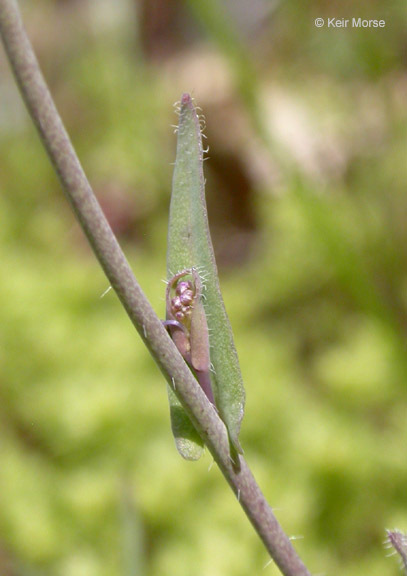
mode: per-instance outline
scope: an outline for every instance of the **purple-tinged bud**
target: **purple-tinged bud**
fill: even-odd
[[[188,289],[189,290],[185,290],[180,296],[180,300],[183,305],[188,306],[192,304],[194,298],[194,294],[193,291]]]
[[[175,296],[171,301],[171,306],[174,311],[178,311],[182,310],[183,305],[179,296]]]
[[[176,294],[178,295],[182,295],[186,290],[191,291],[193,287],[192,282],[190,281],[180,281],[176,287]]]
[[[192,311],[192,307],[190,306],[184,306],[182,309],[182,311],[186,317],[192,316],[191,315]]]

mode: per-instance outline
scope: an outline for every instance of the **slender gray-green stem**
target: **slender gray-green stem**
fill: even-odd
[[[239,502],[277,565],[285,576],[305,576],[309,573],[279,524],[244,459],[240,457],[239,466],[234,466],[231,460],[229,442],[225,427],[179,353],[137,282],[123,253],[99,205],[75,153],[43,78],[28,38],[15,0],[0,0],[0,29],[4,45],[17,82],[29,112],[37,128],[43,143],[59,177],[66,195],[105,273],[132,321],[168,382],[175,392],[236,495]]]

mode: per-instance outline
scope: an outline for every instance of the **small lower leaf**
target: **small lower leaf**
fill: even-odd
[[[203,442],[193,425],[175,394],[168,385],[168,394],[170,406],[171,427],[178,451],[186,460],[198,460],[202,455],[204,448]]]

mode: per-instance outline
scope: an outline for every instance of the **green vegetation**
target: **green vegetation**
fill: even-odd
[[[245,44],[243,32],[237,34],[253,62],[240,67],[229,63],[240,54],[237,48],[223,56],[218,27],[202,17],[201,38],[218,46],[216,72],[232,70],[226,87],[208,97],[206,69],[196,78],[180,75],[188,55],[198,71],[207,52],[185,48],[169,61],[152,61],[131,36],[131,18],[107,29],[67,26],[70,35],[55,36],[55,25],[80,19],[74,3],[64,15],[51,1],[24,7],[32,39],[51,31],[37,50],[56,102],[89,177],[143,287],[161,317],[165,316],[165,260],[167,225],[175,141],[168,125],[177,123],[170,106],[184,90],[191,90],[206,114],[211,158],[205,165],[215,251],[219,251],[222,292],[234,332],[247,394],[246,413],[239,440],[262,488],[287,532],[305,537],[295,543],[311,572],[357,576],[397,573],[397,563],[384,557],[385,528],[407,528],[406,408],[407,242],[405,189],[407,141],[403,34],[407,17],[404,2],[387,7],[385,30],[317,30],[313,18],[326,16],[317,4],[282,5],[264,24],[258,45]],[[170,430],[166,389],[162,378],[112,292],[100,297],[108,286],[78,227],[2,62],[3,89],[0,117],[0,495],[0,573],[10,564],[16,576],[243,575],[260,572],[269,558],[209,456],[191,465],[178,457]],[[237,187],[232,199],[226,195],[234,171],[251,163],[248,200]],[[247,228],[236,217],[236,206],[247,200],[253,220]],[[258,89],[257,103],[243,91],[246,71]],[[261,117],[270,139],[265,145],[256,120]],[[381,3],[372,2],[370,16],[378,19]],[[365,15],[357,2],[349,17]],[[215,170],[228,159],[232,169]],[[271,564],[264,574],[278,574]],[[248,250],[233,251],[234,242]],[[224,139],[214,130],[219,122]]]

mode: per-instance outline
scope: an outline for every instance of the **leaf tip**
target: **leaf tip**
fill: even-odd
[[[181,99],[181,105],[186,105],[192,103],[192,99],[190,94],[188,93],[183,93]]]

